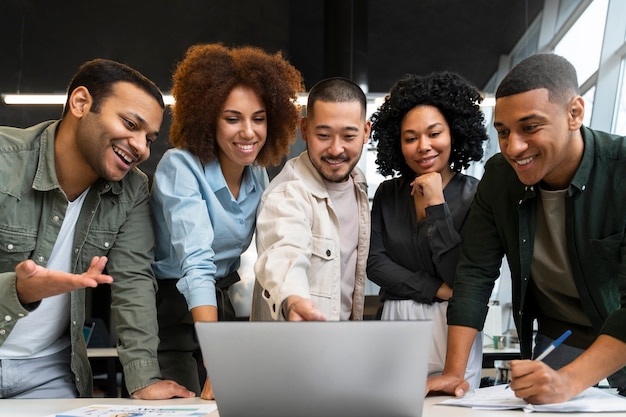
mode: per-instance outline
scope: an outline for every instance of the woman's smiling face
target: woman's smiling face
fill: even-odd
[[[442,114],[436,107],[428,105],[420,105],[410,110],[404,117],[401,124],[401,150],[407,164],[418,176],[431,172],[442,172],[450,169],[449,162],[451,152],[452,140],[448,123]]]

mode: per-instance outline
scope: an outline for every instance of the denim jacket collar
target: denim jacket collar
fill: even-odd
[[[41,134],[39,143],[40,149],[40,156],[36,174],[33,181],[32,188],[39,191],[49,191],[55,189],[60,188],[56,173],[55,164],[54,141],[56,130],[60,121],[55,121],[48,125]]]

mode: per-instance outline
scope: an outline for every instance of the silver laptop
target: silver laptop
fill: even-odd
[[[196,323],[196,328],[205,363],[215,395],[220,417],[420,417],[422,413],[432,332],[432,321],[344,321],[340,322],[232,322]]]

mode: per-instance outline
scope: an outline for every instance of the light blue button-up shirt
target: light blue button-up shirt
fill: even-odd
[[[238,199],[236,201],[228,188],[217,158],[203,166],[198,157],[183,149],[170,149],[162,157],[155,172],[151,203],[156,240],[154,272],[158,279],[179,279],[177,287],[184,296],[190,309],[202,305],[216,306],[215,281],[238,269],[241,255],[250,244],[255,228],[256,210],[262,194],[269,181],[265,168],[257,166],[250,166],[245,168]]]

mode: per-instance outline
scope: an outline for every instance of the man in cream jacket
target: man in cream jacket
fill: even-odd
[[[361,320],[363,313],[366,262],[369,247],[370,215],[365,175],[356,166],[370,133],[370,122],[366,120],[366,97],[358,85],[344,78],[331,78],[320,81],[310,90],[307,106],[307,115],[301,122],[301,132],[308,149],[297,157],[290,160],[273,180],[263,195],[258,211],[256,238],[258,258],[255,264],[256,279],[251,316],[251,320]]]

